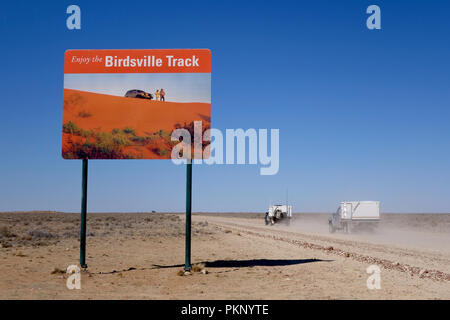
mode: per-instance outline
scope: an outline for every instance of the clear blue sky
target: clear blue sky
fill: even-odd
[[[276,176],[260,176],[258,165],[194,166],[193,211],[264,211],[271,201],[284,201],[287,188],[295,211],[333,211],[341,200],[380,200],[384,212],[450,212],[450,61],[449,57],[450,5],[447,1],[258,1],[243,3],[239,1],[41,1],[37,2],[5,0],[0,3],[1,61],[1,110],[0,211],[38,209],[78,211],[80,207],[81,177],[81,162],[61,159],[61,142],[64,51],[68,49],[175,48],[208,48],[212,50],[212,125],[216,128],[280,128],[280,170]],[[113,161],[90,161],[88,207],[90,211],[184,211],[185,168],[167,161],[117,160]],[[371,4],[380,5],[382,13],[382,31],[370,31],[365,27],[366,7]],[[71,4],[80,5],[82,12],[82,30],[70,32],[66,27],[66,7]]]

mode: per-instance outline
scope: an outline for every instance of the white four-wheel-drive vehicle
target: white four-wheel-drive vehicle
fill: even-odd
[[[266,212],[265,221],[266,225],[273,225],[278,222],[283,221],[289,224],[292,217],[292,206],[288,205],[274,205],[269,207],[268,211]]]
[[[337,230],[341,230],[347,233],[353,230],[364,230],[371,231],[376,228],[380,219],[380,201],[346,201],[341,203],[337,210],[329,219],[329,229],[330,233],[334,233]]]

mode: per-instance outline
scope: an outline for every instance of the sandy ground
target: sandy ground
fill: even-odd
[[[65,269],[79,261],[79,244],[78,240],[79,214],[37,213],[0,213],[0,299],[450,299],[450,215],[417,215],[407,214],[383,215],[381,224],[374,233],[327,234],[327,214],[298,214],[290,225],[265,226],[263,216],[258,214],[197,214],[193,217],[192,262],[200,265],[198,271],[186,276],[179,276],[184,262],[184,220],[181,214],[142,213],[138,214],[89,214],[88,223],[87,270],[81,273],[81,290],[67,290]],[[368,290],[366,283],[368,276],[367,267],[374,264],[380,266],[381,290]]]

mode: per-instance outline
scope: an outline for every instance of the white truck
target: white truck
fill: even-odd
[[[342,230],[346,233],[348,233],[352,230],[374,230],[377,226],[380,219],[380,201],[345,201],[340,204],[335,214],[334,212],[329,219],[329,232],[333,233],[337,230]]]
[[[283,221],[290,225],[290,220],[292,217],[292,206],[290,205],[272,205],[272,207],[271,205],[266,213],[265,220],[266,225],[273,225],[278,222]]]

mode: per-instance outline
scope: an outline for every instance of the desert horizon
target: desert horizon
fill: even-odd
[[[183,273],[185,230],[184,213],[87,213],[87,268],[81,271],[81,290],[66,290],[66,267],[79,264],[79,231],[80,217],[75,213],[47,212],[29,212],[0,212],[0,294],[1,299],[192,299],[430,299],[450,299],[450,214],[382,214],[376,231],[329,234],[327,228],[328,214],[296,214],[289,225],[265,226],[263,213],[196,213],[192,215],[192,272],[187,275]],[[374,263],[381,268],[382,281],[380,290],[366,290],[366,268]],[[270,297],[264,294],[268,289],[271,293]]]

